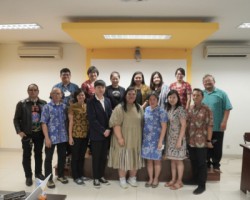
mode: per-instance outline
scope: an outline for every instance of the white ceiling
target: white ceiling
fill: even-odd
[[[43,29],[37,30],[0,30],[0,44],[45,42],[48,43],[77,43],[61,29],[62,22],[75,22],[85,18],[114,19],[120,18],[123,19],[153,19],[188,20],[200,20],[208,22],[218,22],[220,27],[218,31],[209,37],[207,41],[220,42],[225,42],[250,43],[250,29],[237,29],[237,26],[243,22],[250,22],[250,0],[144,0],[140,1],[136,0],[0,0],[0,24],[13,23],[37,23],[43,27]]]

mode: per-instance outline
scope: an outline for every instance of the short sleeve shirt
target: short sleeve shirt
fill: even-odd
[[[66,112],[66,104],[61,103],[58,105],[51,101],[50,103],[46,104],[43,108],[41,118],[41,123],[45,123],[47,125],[48,129],[48,134],[52,144],[56,144],[66,142],[68,141],[68,136],[66,123],[67,119]]]
[[[93,85],[91,84],[90,80],[88,80],[84,82],[81,87],[82,89],[86,94],[86,98],[89,99],[93,98],[95,93],[95,89]]]
[[[192,94],[192,90],[191,85],[187,82],[183,81],[180,87],[179,85],[178,87],[177,82],[175,82],[170,85],[170,89],[173,90],[177,90],[178,93],[180,97],[181,102],[183,107],[186,108],[187,100],[187,96],[191,94]]]
[[[53,87],[53,88],[57,87],[56,88],[62,89],[61,90],[63,94],[63,103],[65,103],[68,107],[70,102],[72,99],[73,101],[73,96],[74,92],[78,90],[79,88],[76,84],[72,83],[70,83],[67,85],[63,85],[63,83],[59,83],[54,86]]]
[[[73,125],[72,136],[76,138],[86,138],[87,136],[88,127],[87,112],[86,104],[80,105],[78,103],[74,103],[76,104],[72,104],[69,108],[69,110],[68,112],[73,115]]]
[[[207,141],[208,130],[209,126],[213,127],[213,116],[212,112],[209,108],[209,107],[203,104],[199,107],[193,106],[192,105],[188,111],[188,115],[187,120],[188,128],[187,133],[188,131],[189,144],[191,147],[195,147],[200,148],[206,147]]]
[[[220,125],[222,121],[224,116],[224,112],[227,110],[231,110],[232,108],[231,102],[230,101],[226,93],[223,91],[217,88],[216,88],[211,92],[209,93],[208,91],[204,90],[204,96],[203,103],[209,107],[213,113],[213,118],[214,122],[213,131],[221,131],[220,129]]]

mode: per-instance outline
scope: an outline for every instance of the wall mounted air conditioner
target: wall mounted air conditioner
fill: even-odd
[[[250,55],[250,46],[233,46],[235,45],[227,46],[213,46],[207,45],[209,46],[205,46],[203,50],[204,58],[217,57],[233,57],[237,58],[242,57],[249,57]]]
[[[18,56],[21,58],[46,58],[61,59],[62,57],[62,47],[56,46],[21,46],[19,47],[18,48]]]

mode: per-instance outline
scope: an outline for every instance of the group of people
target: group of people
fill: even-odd
[[[71,162],[72,176],[76,184],[84,184],[84,176],[83,171],[84,157],[89,143],[92,156],[92,163],[93,185],[98,188],[103,184],[110,185],[109,181],[105,179],[105,166],[111,167],[118,170],[121,188],[127,188],[128,184],[134,187],[138,186],[136,178],[137,171],[146,165],[149,178],[144,187],[158,188],[161,163],[163,156],[171,160],[171,180],[163,185],[173,190],[183,187],[182,179],[184,170],[183,160],[189,157],[192,163],[193,177],[192,182],[198,186],[193,193],[200,194],[205,191],[205,187],[207,176],[207,168],[213,166],[213,170],[220,171],[220,163],[222,152],[223,137],[230,111],[232,107],[227,94],[223,91],[215,87],[215,78],[211,75],[204,75],[203,80],[204,90],[197,88],[192,90],[190,84],[184,81],[185,73],[184,68],[178,68],[175,73],[177,81],[169,85],[164,83],[161,73],[157,71],[151,74],[150,86],[146,86],[143,73],[138,71],[133,74],[130,85],[126,90],[119,85],[120,73],[115,71],[110,74],[111,85],[107,86],[103,80],[98,79],[99,71],[95,66],[91,66],[87,72],[89,79],[82,84],[81,88],[70,82],[71,73],[69,69],[65,68],[60,71],[61,83],[56,84],[52,89],[50,94],[51,100],[48,104],[38,97],[39,91],[37,84],[28,85],[28,98],[17,103],[14,121],[15,129],[22,139],[23,155],[23,166],[25,173],[27,186],[32,185],[31,153],[34,144],[35,162],[35,178],[44,179],[42,172],[42,155],[43,143],[45,143],[45,160],[44,165],[46,178],[52,171],[52,164],[53,154],[56,146],[58,157],[58,181],[65,184],[69,182],[64,175],[64,166],[67,153],[71,155]],[[54,188],[55,184],[52,175],[47,185],[50,188]],[[191,107],[191,99],[193,99],[193,104]]]

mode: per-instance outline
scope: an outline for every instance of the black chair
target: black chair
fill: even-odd
[[[245,144],[247,144],[247,142],[250,142],[250,132],[245,132],[244,136],[243,136]]]

